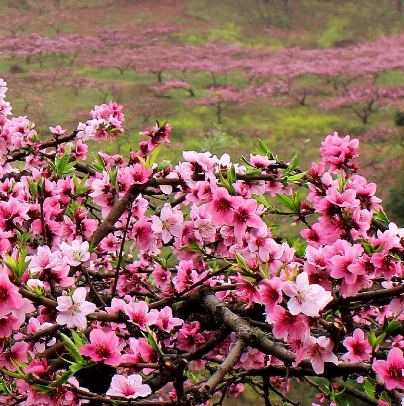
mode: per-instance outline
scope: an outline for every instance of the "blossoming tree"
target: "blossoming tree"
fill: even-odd
[[[404,364],[402,327],[404,230],[389,222],[376,195],[376,185],[357,174],[358,140],[329,134],[320,148],[321,160],[306,171],[299,169],[296,156],[289,162],[281,161],[260,141],[257,152],[235,164],[226,154],[219,158],[208,152],[187,151],[178,165],[156,159],[162,144],[169,143],[171,126],[163,121],[140,133],[139,147],[127,157],[100,152],[87,164],[88,141],[112,140],[122,134],[124,118],[122,107],[112,102],[95,107],[90,118],[70,134],[59,125],[49,127],[51,138],[41,135],[28,117],[13,117],[6,98],[7,84],[1,80],[0,105],[0,349],[0,403],[16,405],[58,405],[101,404],[163,406],[204,404],[214,397],[220,405],[228,394],[237,396],[249,384],[265,399],[265,405],[298,405],[288,392],[294,381],[305,381],[319,392],[312,405],[344,404],[342,395],[373,405],[397,405],[404,396]],[[285,238],[276,228],[277,219],[287,216],[303,226],[297,239]]]

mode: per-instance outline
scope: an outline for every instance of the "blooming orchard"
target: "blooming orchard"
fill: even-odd
[[[266,399],[266,405],[296,405],[288,391],[295,381],[305,381],[319,392],[314,404],[344,404],[343,395],[373,405],[401,404],[404,393],[403,317],[404,299],[403,270],[404,230],[387,220],[376,194],[376,186],[357,173],[358,140],[330,134],[321,145],[321,160],[306,171],[299,169],[297,156],[284,163],[260,141],[257,152],[234,164],[228,155],[218,157],[208,152],[184,151],[184,160],[176,165],[156,159],[162,144],[169,143],[171,126],[163,121],[140,133],[139,149],[127,157],[100,152],[87,164],[88,142],[119,138],[125,118],[121,106],[112,102],[95,107],[90,118],[69,135],[59,126],[49,127],[52,136],[47,140],[27,117],[11,117],[11,105],[5,100],[8,85],[2,80],[0,95],[0,253],[2,261],[0,267],[0,404],[27,405],[127,404],[152,405],[200,405],[214,397],[221,404],[226,395],[239,395],[248,384]],[[287,217],[303,226],[299,236],[277,226],[278,220]]]

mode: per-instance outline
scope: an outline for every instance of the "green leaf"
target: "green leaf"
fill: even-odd
[[[168,167],[170,166],[171,162],[167,160],[163,160],[154,170],[154,174],[155,173],[165,170]]]
[[[245,277],[254,276],[254,272],[251,269],[242,255],[235,251],[234,254],[236,258],[236,264],[233,264],[234,267],[238,268]]]
[[[19,244],[19,245],[23,245],[31,238],[32,234],[33,233],[22,233],[18,230],[16,230],[17,239]]]
[[[86,366],[82,363],[74,363],[69,366],[69,369],[71,372],[73,374],[84,368]]]
[[[233,184],[232,184],[225,178],[221,172],[219,172],[219,178],[221,181],[223,185],[228,191],[230,195],[236,195],[235,188],[234,190]]]
[[[162,148],[162,145],[160,145],[156,148],[155,148],[152,155],[148,157],[147,161],[147,165],[146,169],[152,168],[152,167],[160,152]]]
[[[48,393],[52,391],[52,389],[46,386],[38,384],[31,384],[32,387],[39,393]]]
[[[375,386],[367,379],[365,379],[364,386],[364,390],[366,394],[370,399],[375,400],[376,400],[375,396]]]
[[[112,185],[116,188],[117,188],[117,179],[118,169],[114,169],[109,171],[109,177]]]
[[[293,212],[295,212],[295,208],[294,205],[293,200],[288,197],[284,195],[279,194],[277,193],[276,195],[279,201],[286,207]]]
[[[281,171],[282,175],[281,182],[283,179],[285,182],[289,174],[291,174],[298,165],[299,161],[299,158],[297,154],[295,154],[292,159],[290,163],[286,168]]]
[[[298,154],[295,154],[292,159],[290,163],[289,168],[291,168],[291,170],[293,170],[297,168],[299,164],[299,158]]]
[[[288,239],[287,239],[290,246],[294,248],[296,252],[296,256],[300,258],[304,258],[308,244],[307,242],[299,237],[298,238],[293,241],[294,240]]]
[[[29,179],[27,179],[29,187],[29,189],[31,197],[35,200],[37,196],[38,191],[38,187],[37,182],[34,182]]]
[[[398,329],[401,325],[401,323],[396,320],[396,317],[395,317],[390,321],[388,321],[387,317],[384,317],[384,323],[383,321],[382,331],[388,335]]]
[[[369,333],[368,340],[369,344],[375,349],[381,342],[386,336],[386,333],[383,332],[381,335],[377,337],[374,332],[373,330],[370,335]]]
[[[263,205],[266,207],[270,206],[269,202],[267,200],[264,195],[259,195],[253,194],[252,197],[257,200],[257,202]]]
[[[142,163],[145,168],[147,167],[147,162],[143,157],[139,156],[137,156],[137,159]]]
[[[57,168],[55,164],[50,160],[48,158],[44,157],[45,161],[47,162],[53,173],[57,173]]]
[[[89,190],[92,188],[88,186],[84,186],[89,176],[90,175],[86,175],[83,179],[79,180],[75,175],[73,178],[75,195],[80,196],[84,194]]]
[[[258,147],[256,148],[258,153],[259,154],[268,156],[268,158],[272,160],[276,160],[277,159],[275,155],[268,149],[261,139],[258,139]]]
[[[60,333],[61,336],[64,341],[66,346],[70,353],[71,353],[78,363],[83,364],[85,364],[85,361],[79,352],[78,349],[73,341],[66,335],[62,333]]]
[[[366,242],[368,241],[363,240],[362,243],[363,248],[364,246],[365,251],[368,255],[372,255],[374,253],[380,252],[384,247],[385,243],[384,242],[379,246],[376,248],[373,244]]]
[[[298,190],[297,192],[293,194],[292,199],[294,208],[294,212],[300,215],[301,211],[301,200],[300,195]]]
[[[1,368],[1,371],[5,374],[11,377],[23,379],[24,379],[25,381],[26,377],[22,372],[21,370],[17,370],[19,371],[18,373],[9,371],[3,368]]]
[[[92,168],[101,173],[105,171],[106,172],[107,172],[107,168],[104,160],[100,154],[96,154],[98,155],[94,156],[96,160],[96,162],[93,162],[91,165]]]
[[[28,250],[27,247],[20,247],[17,252],[15,259],[8,255],[6,255],[7,260],[3,260],[3,262],[10,270],[18,281],[20,281],[26,270],[30,262],[25,260],[28,254]]]
[[[382,210],[376,210],[376,212],[373,216],[374,219],[377,220],[378,220],[384,223],[389,223],[389,220],[385,212],[381,209]]]
[[[164,354],[161,349],[158,345],[153,336],[153,334],[150,328],[146,325],[146,328],[148,332],[147,336],[142,330],[141,332],[143,336],[147,339],[149,343],[156,353],[160,355],[161,356],[165,355]]]
[[[72,337],[74,341],[76,348],[79,350],[84,343],[83,342],[83,338],[78,335],[74,330],[70,330],[72,335]]]
[[[7,259],[8,260],[3,260],[3,262],[10,270],[14,275],[16,272],[16,266],[17,266],[16,262],[12,257],[7,254],[5,255]]]
[[[199,246],[194,240],[190,239],[189,238],[189,242],[190,246],[186,246],[181,248],[181,250],[185,251],[194,252],[205,254],[205,251],[201,248]]]
[[[387,329],[386,330],[386,334],[390,334],[395,331],[399,328],[400,328],[401,324],[400,322],[396,321],[391,321],[388,325]]]
[[[227,175],[227,179],[229,183],[229,185],[233,187],[233,185],[236,181],[236,173],[234,163],[228,171]]]
[[[48,386],[52,387],[56,387],[61,385],[68,381],[74,374],[75,371],[67,371],[58,377],[56,381],[53,382]]]
[[[297,182],[295,181],[299,180],[305,176],[308,172],[309,171],[305,171],[305,172],[298,173],[294,175],[288,176],[287,178],[287,182],[292,183]]]
[[[56,157],[55,160],[55,162],[57,166],[57,168],[60,174],[63,173],[69,162],[71,154],[71,149],[69,148],[67,148],[65,152],[62,156],[61,158]]]
[[[243,165],[247,167],[247,169],[254,170],[255,170],[259,169],[261,172],[261,169],[255,167],[254,165],[250,164],[244,156],[242,156],[240,160],[241,161]]]
[[[261,174],[262,170],[262,169],[257,168],[255,169],[248,169],[246,173],[247,176],[259,176]]]

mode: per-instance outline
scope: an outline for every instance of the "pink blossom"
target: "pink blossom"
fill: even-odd
[[[234,211],[232,221],[228,224],[234,226],[235,232],[236,237],[239,238],[244,235],[247,227],[259,228],[265,225],[263,221],[257,214],[257,201],[254,199],[250,199],[244,200],[240,204]]]
[[[16,317],[11,314],[8,315],[1,318],[0,319],[0,338],[3,338],[11,336],[13,331],[14,330],[18,329],[22,324]]]
[[[156,320],[155,325],[164,331],[169,332],[175,327],[179,326],[183,324],[183,320],[178,318],[173,317],[172,313],[172,309],[168,306],[165,306],[159,313],[157,321]]]
[[[18,287],[11,283],[8,276],[4,271],[0,270],[0,319],[8,314],[13,310],[20,308],[25,303],[19,291]]]
[[[152,273],[152,275],[153,281],[156,286],[157,287],[163,291],[165,291],[170,283],[171,281],[171,272],[163,268],[160,264],[156,264]]]
[[[121,362],[126,363],[151,362],[156,362],[157,358],[157,354],[151,346],[146,338],[142,338],[137,339],[132,337],[130,337],[128,341],[129,343],[129,348],[126,353],[121,357]]]
[[[269,262],[272,271],[276,272],[282,264],[280,260],[283,254],[283,249],[282,245],[278,244],[272,237],[270,229],[266,225],[258,229],[253,229],[249,234],[249,238],[247,242],[250,252],[258,252],[259,258],[264,262]]]
[[[271,280],[266,279],[262,280],[259,285],[259,293],[261,301],[266,307],[266,311],[269,312],[273,310],[274,306],[282,301],[282,283],[283,283],[281,279],[277,277],[273,277]]]
[[[352,189],[348,189],[342,192],[341,192],[335,187],[331,187],[327,189],[326,199],[333,204],[342,208],[354,208],[358,207],[360,203],[358,199],[356,199],[356,192]]]
[[[62,135],[68,130],[64,129],[61,129],[63,128],[59,125],[56,125],[56,127],[49,127],[49,130],[55,135]]]
[[[285,341],[289,338],[301,340],[305,336],[309,329],[307,317],[301,314],[294,315],[289,312],[279,305],[275,305],[270,312],[267,312],[267,319],[268,323],[273,323],[273,333],[276,339],[282,339]]]
[[[317,338],[309,336],[304,342],[302,349],[298,353],[294,365],[298,365],[303,359],[309,359],[316,374],[322,374],[324,371],[324,362],[330,362],[336,364],[338,363],[338,359],[336,355],[332,352],[333,344],[330,340],[323,336]]]
[[[177,291],[180,292],[187,288],[188,286],[193,284],[202,279],[209,273],[209,271],[205,271],[200,274],[194,269],[195,265],[192,260],[187,261],[182,259],[176,267],[178,271],[176,276],[172,280],[174,286]]]
[[[241,203],[243,199],[240,197],[231,196],[228,192],[224,187],[217,187],[213,192],[213,200],[210,205],[211,209],[212,217],[212,222],[216,225],[230,224],[233,221],[234,209],[238,207]]]
[[[3,231],[7,231],[12,228],[12,224],[14,225],[21,224],[25,220],[29,219],[28,213],[29,209],[29,205],[13,197],[9,197],[8,201],[4,201],[0,202],[0,226]]]
[[[371,357],[372,348],[369,343],[367,339],[365,338],[363,330],[359,329],[355,329],[352,337],[348,337],[344,339],[343,344],[348,350],[349,352],[343,355],[342,358],[344,361],[353,362],[369,361]]]
[[[322,148],[319,149],[323,158],[322,161],[325,165],[329,165],[331,168],[331,170],[337,170],[347,164],[349,160],[357,156],[357,151],[359,144],[359,140],[355,139],[351,139],[348,135],[343,138],[339,137],[338,133],[334,132],[334,135],[328,135],[325,140],[322,144]]]
[[[103,361],[105,364],[115,366],[119,365],[120,361],[119,340],[113,331],[106,333],[100,329],[95,329],[90,332],[90,344],[83,345],[80,349],[80,354],[90,357],[94,361],[98,362]]]
[[[153,174],[153,169],[147,169],[141,164],[136,164],[128,168],[129,169],[130,181],[135,184],[143,184],[147,182],[152,174]]]
[[[177,336],[177,346],[180,350],[190,352],[194,351],[198,346],[206,341],[204,337],[200,332],[200,323],[197,321],[193,321],[186,324],[178,331]]]
[[[124,310],[131,322],[139,326],[139,329],[146,330],[146,325],[150,325],[155,324],[159,316],[158,311],[154,309],[149,312],[148,304],[144,301],[138,302],[131,302],[124,306]]]
[[[90,259],[89,244],[87,241],[81,242],[77,240],[73,240],[71,245],[66,243],[67,242],[62,242],[59,249],[63,252],[66,263],[71,266],[77,266],[89,260]]]
[[[112,254],[116,253],[119,249],[121,245],[121,243],[116,237],[114,234],[110,233],[108,236],[103,239],[99,245],[99,248],[107,252]]]
[[[344,278],[347,283],[350,284],[354,283],[357,275],[365,273],[363,271],[357,268],[352,268],[351,265],[362,255],[363,251],[363,247],[359,244],[355,244],[351,246],[347,241],[343,240],[341,242],[343,248],[341,252],[329,259],[329,264],[328,268],[330,271],[330,276],[334,278]]]
[[[322,286],[315,284],[310,284],[307,272],[303,272],[296,277],[296,282],[288,281],[284,282],[282,287],[283,292],[291,298],[288,303],[289,312],[294,315],[301,313],[312,317],[317,316],[322,309],[332,300],[332,296],[331,292],[325,290]]]
[[[379,252],[373,254],[370,261],[375,267],[375,273],[377,277],[383,275],[385,279],[390,280],[392,277],[401,275],[401,270],[400,263],[396,262],[396,258],[390,255],[386,255],[385,253]]]
[[[161,233],[163,242],[168,243],[172,237],[180,237],[182,232],[183,214],[179,209],[173,209],[170,204],[166,203],[162,209],[159,217],[153,215],[153,222],[151,226],[152,230],[157,233]]]
[[[134,246],[137,246],[141,250],[148,250],[153,248],[156,238],[152,230],[151,226],[152,226],[151,222],[149,218],[145,216],[143,216],[136,222],[132,230],[131,236],[134,241]]]
[[[379,360],[375,361],[372,365],[373,370],[382,378],[385,383],[387,389],[390,390],[397,388],[404,389],[404,378],[403,374],[404,364],[404,359],[402,351],[398,347],[393,347],[389,352],[387,360]]]
[[[72,296],[61,296],[57,297],[58,305],[56,308],[59,312],[56,321],[58,324],[65,325],[70,328],[75,327],[83,329],[87,327],[87,321],[85,316],[95,311],[96,307],[93,303],[85,301],[86,295],[87,293],[85,287],[80,287],[75,290]]]
[[[17,362],[23,362],[28,363],[28,351],[29,345],[25,342],[17,342],[12,346],[10,350],[2,352],[0,356],[0,367],[6,367],[10,371],[15,371],[17,368]]]
[[[111,382],[111,385],[106,394],[109,396],[113,396],[124,397],[128,399],[135,399],[139,397],[143,397],[147,396],[151,394],[151,390],[150,386],[146,384],[142,384],[142,377],[138,374],[134,374],[127,377],[120,375],[114,375]]]

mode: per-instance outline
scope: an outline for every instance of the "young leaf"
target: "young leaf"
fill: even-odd
[[[287,182],[292,183],[293,183],[299,180],[305,176],[308,172],[309,171],[305,171],[305,172],[298,173],[294,175],[288,176],[287,178]]]
[[[147,325],[146,328],[148,332],[147,336],[142,330],[141,332],[144,337],[145,338],[146,338],[151,346],[158,355],[163,356],[164,354],[158,345],[153,336],[153,334],[149,327]]]
[[[364,390],[366,394],[370,399],[375,400],[375,387],[367,378],[364,383]]]
[[[385,212],[381,209],[379,210],[377,210],[373,217],[376,220],[378,220],[384,223],[389,223],[389,220]]]
[[[267,200],[264,195],[259,195],[253,194],[252,197],[257,200],[257,202],[264,205],[264,207],[268,207],[270,205],[268,201]]]
[[[74,371],[70,370],[71,371],[68,371],[59,376],[56,381],[53,382],[48,386],[52,387],[56,387],[61,385],[68,381],[74,374],[74,373],[78,371]],[[74,364],[72,365],[76,365],[78,364]]]
[[[75,344],[69,337],[62,333],[60,333],[61,336],[64,341],[66,346],[70,353],[71,353],[78,363],[83,364],[85,364],[85,361],[79,352],[78,349]]]
[[[107,171],[107,170],[105,162],[103,158],[102,158],[100,154],[98,154],[95,156],[96,162],[93,162],[90,166],[97,171],[101,173],[105,171],[106,173]]]
[[[293,201],[288,197],[284,195],[279,194],[277,193],[276,195],[279,201],[286,207],[293,212],[295,212],[295,209]]]

